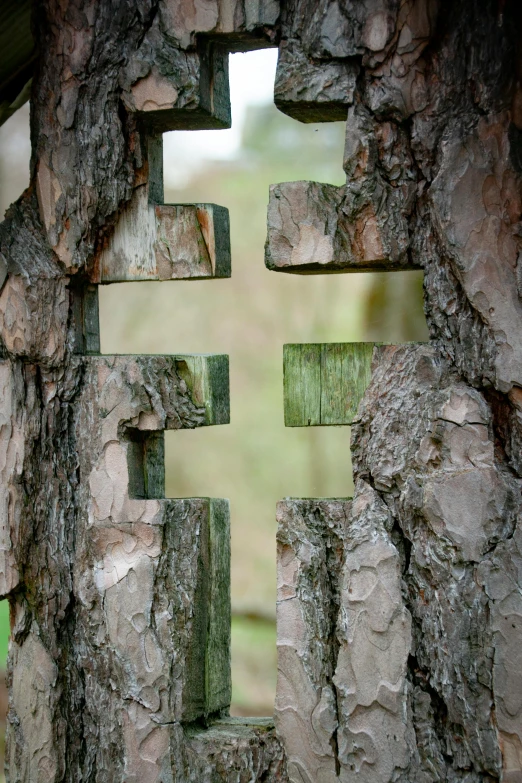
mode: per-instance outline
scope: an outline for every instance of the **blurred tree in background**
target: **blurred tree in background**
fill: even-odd
[[[181,184],[166,164],[166,202],[216,202],[230,210],[233,272],[231,280],[120,284],[100,289],[102,352],[107,353],[158,353],[215,352],[231,355],[231,425],[223,427],[166,433],[167,495],[230,497],[232,514],[233,710],[236,714],[271,714],[276,674],[275,627],[275,503],[284,496],[350,496],[352,486],[348,428],[284,429],[282,396],[282,349],[284,342],[312,342],[372,340],[390,342],[428,339],[422,307],[422,278],[420,273],[295,276],[266,271],[263,258],[269,184],[300,179],[342,184],[344,177],[342,166],[344,124],[302,125],[279,113],[273,105],[250,106],[244,121],[241,148],[232,160],[207,162]],[[28,107],[24,107],[0,129],[0,204],[1,214],[27,185],[29,160]],[[0,630],[7,638],[7,611],[0,611]]]

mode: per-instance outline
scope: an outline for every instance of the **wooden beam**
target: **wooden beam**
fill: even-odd
[[[193,585],[186,587],[193,591],[192,603],[193,624],[186,651],[185,676],[180,719],[186,722],[192,722],[203,716],[215,714],[230,704],[231,694],[230,647],[231,608],[230,603],[230,513],[228,500],[207,498],[193,498],[168,502],[171,509],[170,524],[177,528],[181,525],[187,525],[191,517],[195,531],[192,551],[198,556],[193,558]],[[178,554],[184,547],[172,548],[173,559],[182,561]],[[199,513],[199,531],[194,516],[195,510]],[[182,567],[177,578],[182,578]]]
[[[285,425],[290,427],[303,426],[349,425],[354,421],[359,403],[370,381],[373,350],[375,343],[329,343],[325,344],[285,344],[283,353]]]
[[[231,559],[230,536],[230,505],[228,500],[211,498],[209,502],[209,587],[207,600],[209,609],[207,638],[205,648],[205,669],[206,715],[214,715],[225,706],[230,706],[231,694],[230,646],[231,634],[231,578],[230,565]]]
[[[359,209],[348,203],[346,188],[317,182],[299,181],[275,184],[270,187],[267,223],[267,239],[265,247],[265,264],[269,270],[297,274],[315,274],[384,271],[400,271],[422,268],[408,255],[405,236],[403,245],[394,244],[388,236],[386,225],[372,204],[368,204]]]
[[[166,501],[166,547],[170,554],[168,586],[182,593],[179,597],[173,596],[168,600],[177,619],[173,619],[174,642],[172,648],[183,674],[181,683],[175,684],[175,689],[181,691],[176,719],[188,723],[213,715],[229,706],[231,697],[230,642],[231,607],[230,602],[230,512],[228,500],[209,498],[189,498]],[[191,604],[184,606],[188,595]],[[190,573],[191,581],[186,580]]]
[[[228,209],[214,204],[157,204],[150,202],[147,184],[137,187],[131,200],[122,213],[107,246],[100,254],[92,282],[107,283],[130,281],[227,278],[231,276],[231,263]]]

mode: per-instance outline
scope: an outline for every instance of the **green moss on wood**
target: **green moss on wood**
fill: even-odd
[[[370,381],[372,356],[375,343],[327,343],[323,344],[288,344],[284,346],[283,360],[284,368],[284,397],[285,425],[289,427],[308,426],[348,425],[352,423],[356,415],[359,403]]]

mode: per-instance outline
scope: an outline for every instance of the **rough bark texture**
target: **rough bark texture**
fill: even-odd
[[[34,4],[34,32],[40,48],[32,88],[32,181],[0,228],[0,360],[1,592],[11,603],[12,637],[9,660],[8,779],[13,783],[249,781],[408,783],[518,783],[522,778],[521,582],[522,376],[521,198],[522,70],[519,51],[522,15],[516,0],[258,0],[45,1]],[[162,500],[162,430],[225,422],[228,406],[222,357],[99,357],[96,284],[115,280],[226,276],[229,272],[226,215],[210,205],[163,205],[159,135],[164,129],[226,127],[230,120],[226,53],[277,44],[281,50],[274,94],[279,108],[302,121],[347,119],[344,188],[317,183],[284,183],[271,189],[266,263],[273,269],[302,272],[423,268],[430,345],[375,348],[371,379],[353,431],[355,494],[350,508],[346,501],[287,501],[280,507],[281,589],[289,600],[280,604],[280,684],[277,712],[279,740],[268,723],[229,721],[227,506],[222,500]]]
[[[337,731],[338,727],[337,703],[333,681],[334,665],[337,656],[336,625],[340,604],[340,574],[350,505],[350,500],[304,499],[287,499],[278,503],[278,583],[277,606],[278,644],[278,679],[275,712],[277,730],[283,739],[288,759],[288,772],[291,780],[315,780],[327,783],[338,779]]]
[[[520,134],[522,130],[520,44],[522,20],[519,4],[471,1],[460,3],[389,0],[310,4],[303,1],[285,4],[282,14],[282,47],[293,64],[303,57],[335,83],[347,78],[342,65],[356,66],[355,85],[344,94],[348,113],[345,155],[346,186],[338,188],[318,183],[284,183],[271,188],[266,263],[272,269],[299,273],[418,267],[424,268],[426,312],[431,338],[429,345],[375,348],[372,378],[352,433],[355,492],[345,531],[336,650],[332,644],[337,722],[337,773],[325,772],[325,780],[419,783],[435,781],[522,781],[522,694],[520,617],[521,405],[520,337],[522,325],[520,296],[521,204]],[[285,81],[285,57],[275,82],[286,90],[277,105],[299,119],[317,120],[317,104],[306,117],[310,70],[294,67],[292,80]],[[312,722],[305,727],[280,725],[285,747],[308,746]],[[288,770],[294,783],[317,779],[316,760],[302,753],[309,767]],[[286,395],[296,404],[303,395],[298,386]],[[302,713],[311,715],[316,702],[311,696]],[[289,631],[279,627],[281,645]]]
[[[402,555],[403,603],[411,614],[412,639],[407,677],[409,687],[402,695],[403,724],[416,734],[404,740],[400,780],[483,780],[489,779],[519,780],[522,719],[520,700],[520,670],[513,659],[513,647],[519,647],[518,610],[511,596],[516,558],[517,522],[520,516],[520,479],[496,454],[494,414],[483,393],[467,385],[434,346],[375,349],[382,354],[361,410],[361,418],[354,435],[356,474],[373,485],[383,518]],[[514,558],[507,571],[499,571],[498,558]],[[499,598],[505,598],[501,628],[497,609]],[[408,439],[399,435],[407,427]]]
[[[280,742],[276,737],[272,719],[268,718],[224,718],[214,722],[210,728],[204,731],[196,728],[187,729],[184,743],[179,742],[177,746],[185,751],[183,760],[179,765],[180,773],[176,779],[176,783],[243,783],[243,781],[268,781],[275,783],[287,783],[286,764],[285,755]]]
[[[226,127],[230,120],[227,77],[227,51],[271,42],[279,9],[268,3],[253,9],[234,2],[201,8],[177,3],[52,2],[35,5],[34,29],[41,48],[32,93],[32,183],[0,228],[0,302],[2,410],[0,428],[2,487],[1,595],[11,602],[12,636],[9,658],[10,701],[6,772],[10,781],[126,781],[254,780],[285,781],[283,750],[269,725],[232,724],[206,731],[205,726],[228,712],[230,697],[229,517],[227,501],[208,499],[164,500],[163,430],[227,423],[229,414],[227,357],[99,357],[97,284],[120,280],[222,277],[231,274],[227,210],[213,205],[163,205],[161,131],[170,128]]]

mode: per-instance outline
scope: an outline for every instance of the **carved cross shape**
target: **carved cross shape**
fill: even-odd
[[[0,227],[1,430],[1,595],[11,602],[10,703],[7,755],[10,780],[29,782],[238,783],[242,781],[309,783],[430,783],[434,780],[518,783],[522,777],[521,596],[522,447],[521,160],[520,8],[516,1],[451,3],[437,0],[169,0],[139,3],[49,2],[34,4],[39,51],[13,81],[32,75],[32,184]],[[348,118],[344,162],[348,182],[342,189],[319,183],[284,183],[271,189],[266,263],[275,270],[305,273],[423,268],[431,344],[395,346],[291,346],[286,349],[287,418],[290,425],[353,423],[354,499],[286,500],[279,507],[279,676],[275,733],[269,720],[238,721],[228,717],[228,511],[223,500],[162,498],[162,430],[223,422],[228,414],[224,357],[99,357],[96,286],[124,279],[214,278],[230,274],[226,211],[211,204],[164,205],[158,135],[168,129],[226,127],[230,118],[227,82],[227,52],[279,45],[275,101],[282,110],[305,122]],[[23,99],[9,89],[2,99],[2,117]]]

